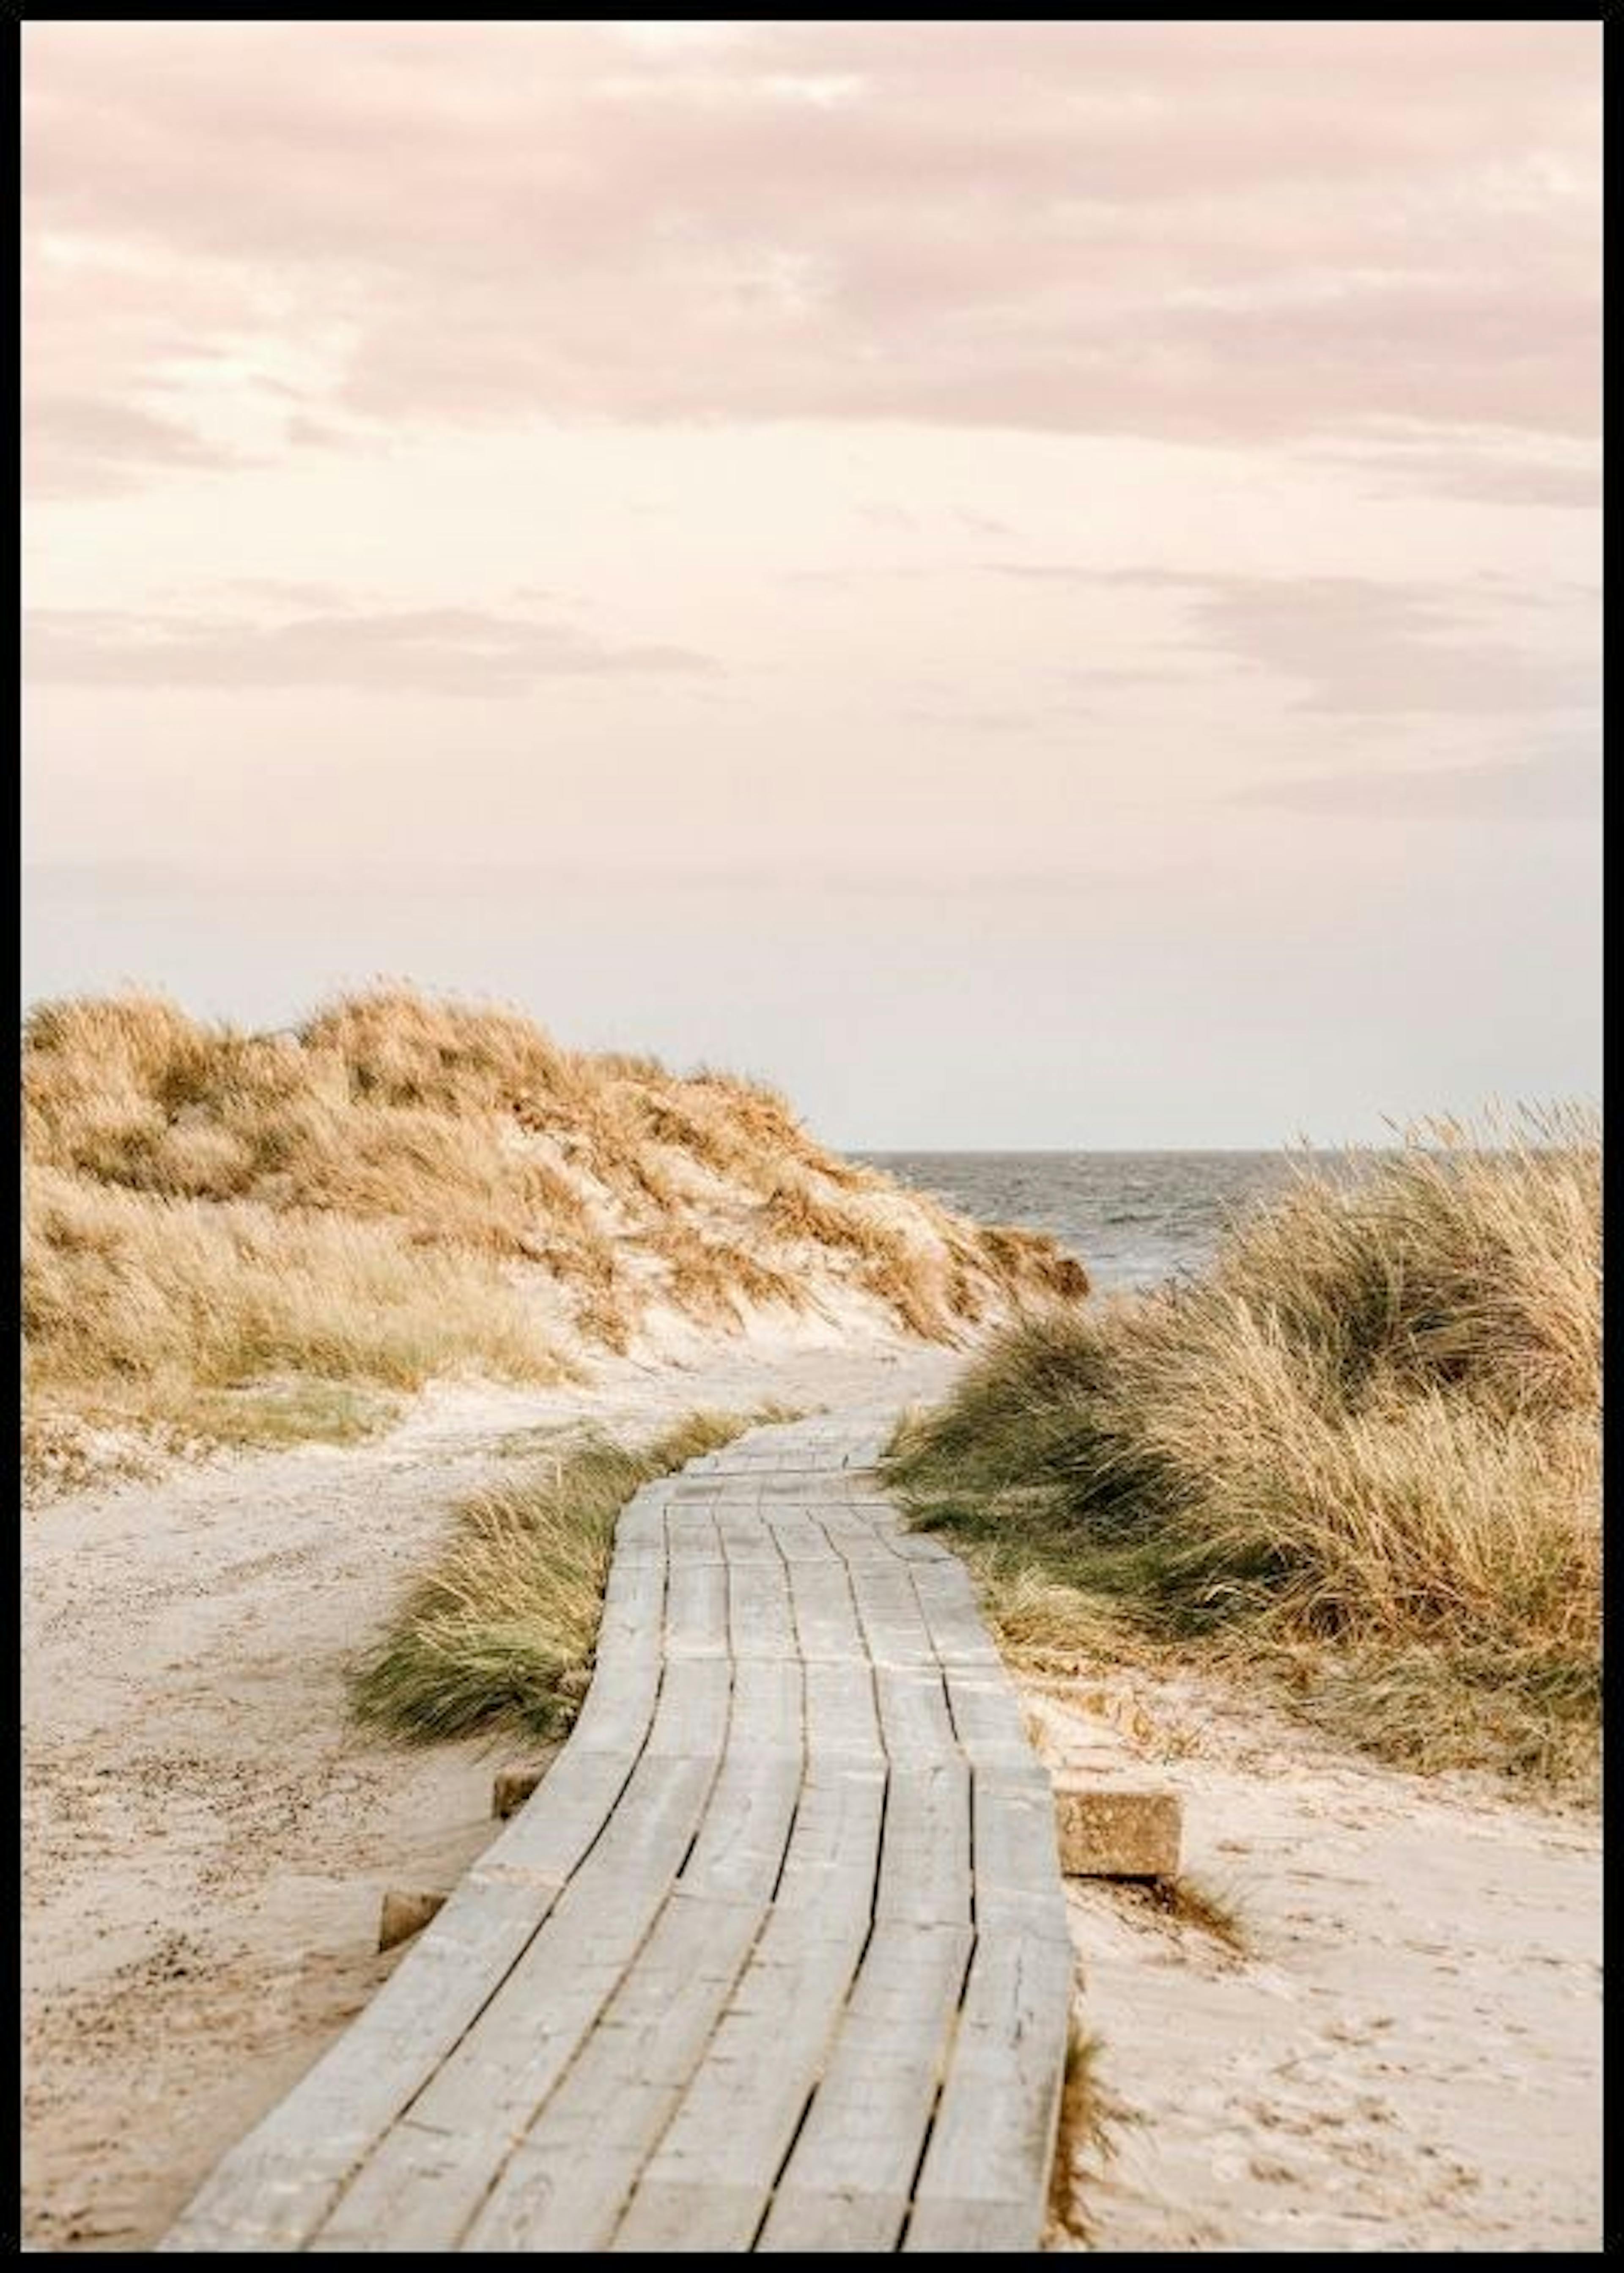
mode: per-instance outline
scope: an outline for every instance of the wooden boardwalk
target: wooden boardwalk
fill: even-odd
[[[883,1431],[860,1414],[761,1429],[637,1495],[620,1517],[594,1680],[577,1725],[548,1774],[341,2040],[212,2175],[160,2247],[175,2250],[1033,2249],[1038,2243],[1064,2066],[1071,1965],[1049,1787],[961,1564],[935,1541],[903,1531],[872,1474]]]

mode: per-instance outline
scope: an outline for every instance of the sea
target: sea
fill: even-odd
[[[932,1193],[974,1219],[1045,1231],[1084,1263],[1096,1291],[1141,1289],[1200,1270],[1209,1258],[1226,1223],[1249,1204],[1279,1192],[1292,1174],[1292,1159],[1278,1152],[871,1152],[860,1156],[906,1184]]]

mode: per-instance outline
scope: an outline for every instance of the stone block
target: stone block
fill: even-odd
[[[1130,1784],[1075,1771],[1059,1771],[1053,1779],[1061,1867],[1066,1876],[1167,1879],[1176,1879],[1180,1866],[1181,1802],[1171,1790]]]

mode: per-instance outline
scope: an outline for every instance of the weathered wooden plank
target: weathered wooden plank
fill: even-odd
[[[763,1903],[769,1898],[784,1862],[787,1839],[801,1791],[802,1766],[798,1759],[773,1752],[743,1752],[726,1762],[711,1803],[678,1882],[678,1890],[702,1895],[739,1900],[752,1898],[759,1889]]]
[[[1042,2201],[944,2197],[915,2202],[902,2248],[909,2254],[1029,2253],[1038,2250],[1043,2229]]]
[[[1003,1676],[949,1667],[943,1670],[947,1703],[958,1744],[972,1763],[1012,1774],[1023,1766],[1041,1773],[1028,1739],[1018,1699]]]
[[[642,1485],[623,1508],[617,1519],[615,1533],[616,1551],[636,1545],[663,1542],[665,1513],[672,1500],[674,1486],[667,1480]]]
[[[935,1668],[937,1655],[908,1571],[893,1557],[886,1555],[873,1561],[852,1560],[849,1566],[857,1611],[871,1654],[878,1664]]]
[[[916,2188],[916,2207],[903,2246],[909,2250],[956,2246],[945,2239],[948,2206],[968,2202],[1007,2209],[1007,2221],[992,2220],[1010,2248],[1035,2248],[1041,2232],[1044,2200],[1053,2149],[1067,2037],[1072,1957],[1066,1942],[1023,1932],[980,1931],[929,2145]]]
[[[657,1553],[617,1556],[610,1572],[595,1650],[593,1680],[570,1738],[570,1750],[605,1749],[620,1754],[636,1748],[648,1725],[656,1698],[662,1660],[666,1578],[662,1544]]]
[[[883,1757],[872,1668],[864,1658],[831,1662],[808,1661],[804,1665],[806,1706],[806,1745],[809,1757],[815,1761],[852,1760],[883,1765]]]
[[[455,2248],[503,2165],[613,1993],[660,1909],[698,1825],[715,1772],[710,1759],[646,1754],[598,1843],[485,2009],[416,2097],[408,2121],[398,2122],[373,2152],[323,2228],[326,2246]]]
[[[806,1933],[820,1932],[827,1919],[834,1932],[844,1933],[848,1908],[858,1899],[853,1888],[861,1889],[861,1909],[866,1924],[875,1885],[881,1831],[887,1811],[887,1779],[882,1764],[839,1760],[832,1766],[814,1757],[809,1761],[800,1793],[793,1837],[775,1898],[777,1911],[801,1914]]]
[[[877,1918],[909,1921],[917,1925],[969,1924],[972,1915],[970,1773],[962,1758],[929,1759],[894,1766],[889,1781],[876,1905]]]
[[[894,1759],[910,1764],[962,1758],[939,1669],[879,1665],[874,1670],[874,1686],[883,1737],[888,1754]]]
[[[909,2205],[906,2192],[887,2196],[816,2193],[800,2186],[781,2187],[775,2193],[770,2214],[754,2247],[765,2254],[854,2252],[887,2253],[894,2250]]]
[[[809,2247],[894,2248],[896,2245],[936,2097],[939,2070],[960,1999],[973,1939],[970,1927],[877,1924],[811,2108],[779,2181],[760,2246],[777,2249]]]
[[[890,1540],[893,1550],[899,1557],[910,1563],[924,1565],[945,1564],[954,1560],[950,1550],[938,1539],[924,1532],[901,1532]]]
[[[646,1757],[685,1757],[714,1763],[721,1755],[725,1737],[732,1681],[731,1661],[725,1656],[677,1657],[668,1660],[662,1681],[659,1701],[647,1745]]]
[[[775,1753],[791,1757],[798,1763],[804,1749],[805,1673],[798,1658],[745,1658],[733,1660],[732,1695],[728,1737],[729,1753]]]
[[[505,2167],[463,2245],[471,2249],[598,2249],[606,2247],[639,2172],[679,2101],[760,1926],[771,1879],[749,1901],[720,1902],[677,1893],[667,1903],[647,1942],[559,2087]]]
[[[718,1557],[709,1561],[673,1562],[669,1572],[664,1645],[667,1662],[692,1657],[725,1657],[729,1653],[729,1567]]]
[[[913,1561],[904,1564],[928,1628],[937,1658],[948,1669],[984,1669],[989,1677],[1005,1680],[1001,1660],[982,1620],[969,1573],[954,1559]]]
[[[548,1772],[545,1803],[523,1808],[511,1819],[505,1830],[483,1854],[464,1882],[475,1890],[483,1877],[496,1872],[522,1872],[543,1882],[560,1887],[580,1862],[610,1816],[634,1767],[638,1753],[628,1739],[617,1747],[595,1744],[578,1745],[573,1737]],[[647,1734],[653,1699],[647,1699],[643,1734]],[[443,1916],[436,1924],[437,1933],[446,1924]]]
[[[594,1649],[594,1667],[620,1669],[653,1659],[657,1665],[664,1611],[666,1576],[662,1545],[615,1558],[610,1572]]]
[[[701,2252],[749,2249],[760,2213],[758,2190],[752,2187],[727,2187],[713,2184],[644,2180],[624,2222],[608,2246],[613,2252]]]
[[[666,1539],[670,1562],[716,1560],[722,1552],[715,1504],[708,1502],[696,1503],[672,1500],[666,1512]]]
[[[868,1923],[868,1902],[858,1882],[832,1887],[815,1934],[807,1931],[808,1919],[775,1908],[677,2110],[638,2184],[613,2244],[617,2249],[677,2246],[665,2236],[670,2211],[666,2189],[687,2189],[715,2198],[703,2212],[704,2238],[712,2247],[748,2249],[770,2199],[772,2186],[817,2082],[833,2029],[847,1995]]]
[[[602,1752],[620,1762],[634,1755],[652,1719],[661,1684],[657,1639],[640,1663],[625,1655],[610,1667],[599,1666],[569,1736],[569,1748],[576,1756]]]
[[[1052,1797],[1048,1775],[1040,1764],[1029,1757],[1027,1763],[978,1770],[975,1775],[974,1827],[977,1884],[979,1897],[996,1890],[1029,1896],[1052,1895],[1064,1902]]]
[[[788,1543],[784,1529],[775,1527],[784,1547],[800,1655],[808,1662],[834,1661],[868,1665],[869,1653],[857,1618],[847,1572],[819,1531],[816,1549],[802,1550]]]
[[[775,1548],[768,1549],[770,1559],[738,1561],[730,1542],[729,1548],[729,1639],[735,1660],[771,1660],[798,1661],[800,1654],[786,1570]]]
[[[715,1510],[715,1519],[724,1553],[732,1565],[760,1562],[779,1564],[782,1560],[769,1527],[755,1502],[737,1502],[723,1499]]]

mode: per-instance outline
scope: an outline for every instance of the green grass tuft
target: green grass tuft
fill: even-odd
[[[586,1692],[619,1511],[639,1489],[763,1422],[791,1416],[776,1407],[770,1415],[693,1413],[640,1448],[627,1448],[600,1436],[576,1439],[551,1459],[535,1454],[534,1471],[468,1499],[458,1511],[454,1534],[428,1572],[410,1587],[378,1643],[365,1655],[351,1679],[352,1703],[361,1720],[411,1741],[425,1742],[504,1729],[533,1738],[555,1738],[566,1731]]]

